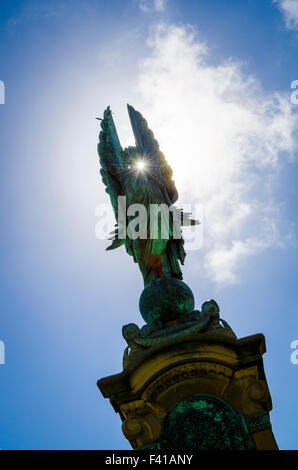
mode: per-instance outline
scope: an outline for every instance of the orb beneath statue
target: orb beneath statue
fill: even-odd
[[[187,315],[194,310],[194,297],[190,288],[182,281],[177,278],[158,278],[145,287],[140,297],[139,306],[140,312],[143,318],[148,325],[157,326],[163,326],[167,323],[176,320],[183,321]]]

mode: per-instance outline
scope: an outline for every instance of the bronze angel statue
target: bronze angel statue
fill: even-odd
[[[129,346],[130,354],[139,348],[150,347],[164,339],[183,334],[194,334],[212,328],[219,328],[219,308],[214,300],[205,301],[202,307],[202,311],[194,310],[194,297],[190,288],[183,282],[180,264],[184,264],[185,255],[184,242],[181,233],[181,226],[198,224],[198,221],[191,219],[190,213],[185,213],[174,205],[179,197],[172,176],[172,170],[159,148],[159,145],[143,116],[128,104],[128,112],[135,140],[135,146],[122,149],[117,133],[110,107],[105,110],[101,125],[98,148],[101,168],[100,172],[110,198],[116,219],[116,228],[112,235],[112,243],[107,249],[114,249],[122,245],[138,264],[144,280],[144,289],[140,297],[139,306],[141,314],[146,323],[141,329],[133,323],[123,326],[123,335]],[[130,230],[131,224],[140,226],[136,237]],[[166,209],[161,211],[159,225],[159,215],[153,214],[156,207]],[[136,208],[142,215],[136,217],[134,209]],[[167,228],[165,236],[163,228]]]
[[[101,125],[98,148],[101,167],[100,171],[107,192],[110,196],[117,223],[112,244],[106,249],[113,249],[123,245],[139,266],[143,277],[145,286],[154,280],[160,278],[175,278],[182,279],[182,274],[179,263],[183,264],[185,258],[184,241],[181,235],[181,225],[196,224],[194,220],[190,219],[188,214],[172,205],[178,200],[178,194],[172,176],[172,170],[159,148],[159,145],[143,116],[128,104],[128,112],[135,139],[135,146],[122,149],[117,133],[110,107],[105,110]],[[126,207],[131,207],[135,204],[141,204],[146,210],[142,220],[145,231],[137,238],[129,236],[129,232],[120,237],[120,231],[123,235],[123,224],[126,228],[133,219],[134,215],[129,215],[129,211],[120,217],[119,208],[119,196],[126,197]],[[152,237],[152,221],[159,223],[159,218],[152,218],[152,209],[161,205],[171,209],[169,220],[165,221],[165,212],[161,212],[161,222],[157,230],[158,236]],[[162,236],[162,223],[168,227],[168,236]]]

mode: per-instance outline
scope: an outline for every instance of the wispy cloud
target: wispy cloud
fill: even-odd
[[[244,76],[241,64],[231,59],[216,66],[208,64],[208,49],[192,28],[161,24],[155,28],[149,40],[151,53],[140,65],[137,87],[140,94],[139,107],[148,119],[173,170],[181,202],[198,202],[204,205],[204,259],[205,271],[219,283],[230,283],[236,281],[239,269],[244,260],[271,247],[281,247],[289,233],[282,233],[281,215],[274,182],[278,175],[281,165],[293,158],[296,147],[295,135],[298,120],[289,101],[288,93],[284,97],[281,93],[267,94],[254,76]]]
[[[140,5],[140,9],[146,13],[151,12],[161,12],[165,10],[165,8],[167,0],[140,0],[139,7]]]
[[[278,4],[280,9],[284,15],[287,27],[287,28],[292,29],[298,30],[298,0],[273,0],[273,3],[277,3]]]

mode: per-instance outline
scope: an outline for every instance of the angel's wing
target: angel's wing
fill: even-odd
[[[101,130],[99,138],[98,151],[101,168],[100,172],[108,194],[109,194],[117,223],[118,221],[118,196],[126,194],[121,182],[129,173],[129,154],[128,149],[123,150],[120,143],[110,108],[109,106],[104,112],[103,118],[101,121]],[[136,147],[132,149],[147,161],[149,173],[164,194],[165,202],[170,206],[176,202],[178,198],[178,194],[172,176],[172,169],[168,164],[163,153],[159,149],[159,145],[154,136],[152,131],[148,128],[147,122],[139,112],[135,110],[132,106],[128,105],[128,111],[133,131],[135,137]],[[116,224],[116,230],[111,233],[113,242],[107,249],[112,249],[116,248],[124,243],[122,239],[118,239],[118,234],[119,228]],[[189,218],[190,214],[185,214],[182,218],[182,211],[175,207],[175,212],[182,220],[182,225],[191,225],[198,222]]]
[[[121,179],[125,173],[127,168],[127,164],[125,155],[120,144],[110,107],[109,107],[104,111],[104,115],[101,121],[101,131],[99,137],[98,149],[99,159],[101,167],[100,171],[103,182],[106,187],[105,191],[109,194],[114,212],[117,223],[118,221],[118,196],[123,194]],[[113,242],[107,249],[110,250],[122,245],[124,240],[118,240],[118,226],[116,223],[116,230],[111,233]]]
[[[120,143],[110,108],[109,106],[104,112],[104,116],[101,122],[101,131],[99,137],[98,151],[101,168],[100,172],[104,183],[106,187],[106,191],[110,196],[116,219],[118,214],[117,200],[118,196],[122,194],[121,179],[122,174],[126,171],[127,164],[124,153],[120,144]]]
[[[131,105],[127,105],[131,124],[135,139],[137,151],[148,163],[149,172],[159,184],[162,189],[167,191],[172,205],[178,200],[178,194],[174,182],[172,179],[172,170],[166,160],[164,154],[160,151],[158,142],[154,137],[153,133],[149,128],[147,122],[140,112],[136,111]],[[183,210],[176,207],[172,206],[174,216],[179,220],[181,225],[185,226],[198,224],[200,222],[191,218],[191,213],[183,212]]]
[[[176,202],[178,198],[178,194],[172,176],[173,172],[166,160],[164,154],[160,151],[158,142],[154,137],[153,133],[149,128],[147,122],[140,112],[136,111],[131,105],[127,105],[129,116],[135,139],[137,151],[140,155],[140,156],[146,160],[151,175],[163,190],[167,191],[170,199],[170,203]]]

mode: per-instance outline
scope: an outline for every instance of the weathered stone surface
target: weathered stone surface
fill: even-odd
[[[240,339],[213,331],[187,337],[176,337],[145,350],[133,357],[121,373],[98,380],[98,386],[105,398],[109,398],[116,412],[120,414],[123,423],[122,430],[134,449],[146,447],[153,449],[176,450],[177,439],[175,427],[180,425],[179,432],[184,450],[197,450],[209,448],[232,449],[278,449],[270,426],[269,411],[273,409],[264,371],[262,356],[265,351],[265,339],[261,333]],[[207,426],[210,432],[209,438],[203,437]],[[181,422],[185,423],[184,430]],[[219,435],[223,436],[221,441]]]

